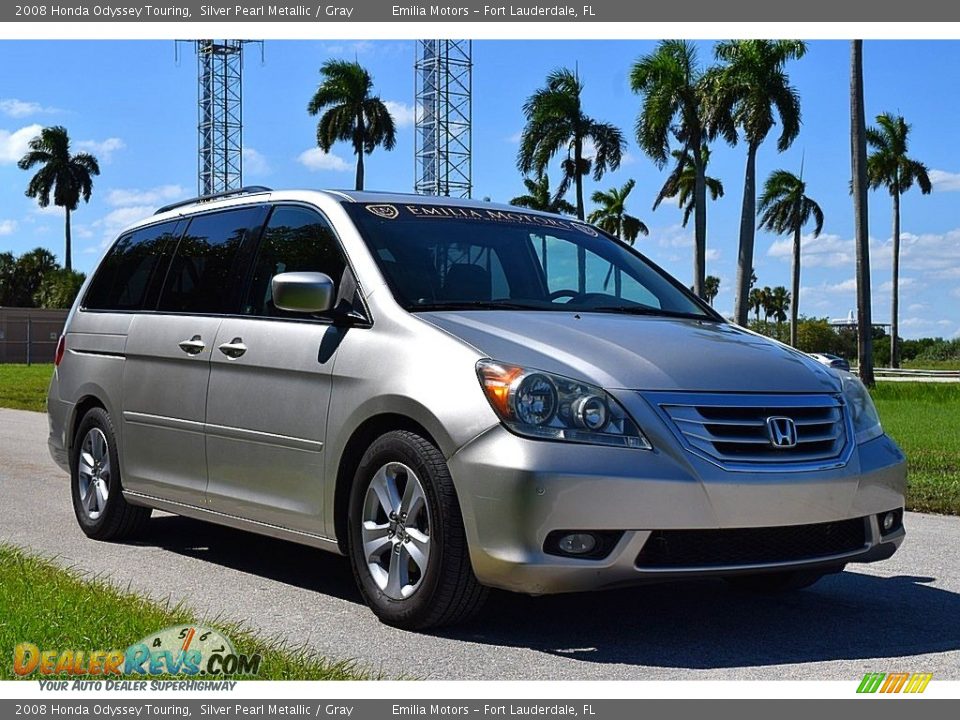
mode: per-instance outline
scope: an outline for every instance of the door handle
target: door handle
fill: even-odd
[[[240,358],[247,350],[247,346],[243,342],[241,338],[237,337],[228,343],[221,344],[218,348],[223,354],[232,359]]]
[[[191,339],[182,341],[178,344],[181,350],[190,355],[196,355],[201,353],[205,348],[205,344],[202,340],[200,335],[194,335]]]

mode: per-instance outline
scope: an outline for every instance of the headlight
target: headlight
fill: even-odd
[[[863,443],[881,436],[883,432],[878,413],[867,388],[856,376],[848,372],[838,371],[842,381],[843,391],[847,406],[852,417],[855,436],[858,443]]]
[[[477,373],[485,393],[491,405],[504,424],[519,435],[537,438],[645,449],[651,449],[650,443],[636,424],[613,398],[601,388],[557,375],[488,360],[482,360],[477,363]]]

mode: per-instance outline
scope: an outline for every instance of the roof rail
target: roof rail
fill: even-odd
[[[198,203],[240,195],[271,192],[273,188],[257,185],[243,187],[238,189],[229,190],[179,201],[160,207],[154,214],[161,214],[177,208]]]

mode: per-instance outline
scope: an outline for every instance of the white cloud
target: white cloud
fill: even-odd
[[[130,206],[117,208],[101,218],[91,223],[90,227],[95,229],[102,233],[102,239],[99,247],[87,248],[87,251],[93,252],[105,248],[116,239],[117,235],[128,226],[154,213],[157,208],[153,205],[132,205]]]
[[[512,144],[519,144],[521,139],[522,134],[520,130],[510,135],[505,138],[505,142]]]
[[[80,149],[93,154],[100,161],[109,163],[112,159],[113,153],[126,148],[125,142],[121,139],[116,137],[111,137],[102,141],[86,140],[77,142],[76,146]]]
[[[270,166],[265,156],[253,148],[249,147],[243,147],[242,153],[243,170],[245,174],[260,176],[268,175],[271,171]]]
[[[49,114],[59,112],[57,108],[45,107],[38,103],[30,101],[25,101],[13,98],[4,98],[0,100],[0,112],[12,118],[20,118],[40,114]]]
[[[937,169],[931,169],[928,174],[934,191],[941,192],[947,192],[960,191],[960,173],[954,173]]]
[[[324,170],[342,172],[351,170],[352,166],[341,157],[332,153],[324,153],[322,149],[316,147],[304,151],[298,157],[298,161],[308,169],[312,171],[319,171]]]
[[[42,126],[38,124],[33,124],[14,131],[0,130],[0,165],[7,164],[15,164],[28,150],[29,141],[40,133]]]
[[[633,154],[628,151],[623,153],[621,159],[621,167],[632,165],[637,162],[637,157]]]
[[[7,219],[8,220],[0,220],[0,236],[9,235],[13,234],[16,230],[18,225],[16,221]]]
[[[372,51],[375,47],[374,43],[362,39],[361,41],[347,42],[331,44],[326,44],[322,46],[322,53],[328,55],[360,55]]]
[[[816,302],[822,295],[852,295],[856,290],[857,285],[855,277],[837,282],[824,282],[818,285],[812,286],[801,286],[801,302]]]
[[[118,207],[158,205],[185,197],[188,193],[183,187],[177,184],[168,184],[144,190],[136,189],[112,189],[107,193],[106,202],[113,207]]]
[[[383,102],[394,119],[395,126],[402,128],[412,126],[415,121],[415,111],[413,107],[404,103],[397,101],[387,100]]]
[[[904,277],[900,276],[898,284],[900,289],[912,288],[916,289],[924,286],[915,279],[914,277]],[[890,293],[893,287],[893,283],[891,279],[882,283],[879,287],[879,291],[886,293]]]

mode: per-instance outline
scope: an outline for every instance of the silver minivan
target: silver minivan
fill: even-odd
[[[246,190],[169,206],[120,234],[81,291],[60,341],[48,402],[51,456],[70,474],[73,504],[81,529],[96,540],[121,540],[137,533],[155,508],[349,555],[362,596],[384,622],[414,630],[461,621],[479,609],[490,587],[535,594],[590,590],[687,577],[719,576],[748,591],[798,590],[850,563],[888,559],[904,538],[905,456],[883,431],[869,394],[856,378],[726,321],[635,249],[587,224],[565,217],[464,200],[359,192]]]

